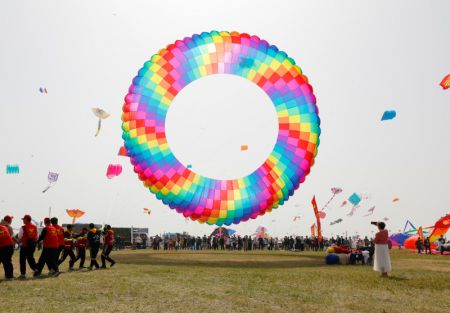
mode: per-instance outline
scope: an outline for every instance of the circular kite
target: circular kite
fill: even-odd
[[[212,31],[179,40],[158,52],[141,68],[130,87],[123,106],[122,123],[124,145],[140,181],[166,205],[187,217],[202,223],[221,225],[237,224],[263,215],[287,201],[309,173],[319,146],[320,121],[313,91],[302,71],[286,53],[256,36],[246,34]],[[171,103],[178,93],[191,82],[211,74],[228,74],[240,76],[253,82],[265,91],[275,106],[279,127],[277,140],[272,152],[261,166],[247,176],[229,180],[219,180],[199,175],[179,162],[169,147],[165,131],[165,118]]]

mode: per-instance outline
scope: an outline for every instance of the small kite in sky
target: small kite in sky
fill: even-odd
[[[151,214],[151,210],[147,208],[144,208],[144,214],[152,215]]]
[[[362,217],[366,217],[372,215],[373,215],[375,208],[375,206],[374,206],[369,209],[368,210],[368,214],[367,214]]]
[[[396,116],[397,115],[395,110],[388,110],[384,112],[382,116],[381,121],[390,120],[394,119]]]
[[[294,216],[293,219],[294,223],[297,219],[298,220],[302,217],[300,216]]]
[[[41,192],[44,193],[47,191],[57,182],[59,175],[58,173],[50,172],[48,174],[48,186]]]
[[[103,110],[99,108],[92,108],[92,112],[93,112],[95,116],[99,118],[98,123],[98,128],[96,133],[95,136],[99,136],[98,135],[101,129],[101,121],[104,119],[108,118],[110,115],[110,114]]]
[[[449,88],[450,88],[450,74],[449,74],[445,76],[442,80],[440,84],[443,89],[445,90]]]
[[[248,145],[241,145],[240,150],[243,151],[247,151],[248,149]]]
[[[382,221],[386,221],[390,220],[386,217],[382,219],[384,220]]]
[[[360,206],[358,205],[354,205],[356,206],[353,206],[351,210],[347,215],[348,216],[353,216],[356,211]]]
[[[398,202],[400,199],[397,197],[393,199],[392,202]]]
[[[332,195],[330,199],[327,202],[322,208],[321,211],[322,209],[322,211],[326,209],[327,207],[335,197],[338,194],[342,192],[342,189],[338,187],[335,187],[331,188]]]
[[[351,204],[355,206],[359,204],[360,203],[362,199],[361,196],[356,193],[353,193],[348,199],[348,200]]]
[[[341,218],[338,219],[330,223],[330,225],[334,225],[338,223],[340,223],[344,220]]]
[[[107,173],[106,175],[108,179],[111,179],[115,177],[120,175],[122,172],[122,166],[119,164],[109,164],[108,168],[107,169]]]
[[[44,93],[47,94],[48,93],[46,88],[44,87],[40,87],[39,89],[40,93]]]
[[[188,169],[191,169],[192,167],[191,163],[190,165],[189,163],[187,166]]]
[[[343,207],[346,205],[347,205],[348,202],[345,200],[344,200],[341,205],[340,207],[342,208]]]
[[[6,169],[6,174],[18,174],[20,173],[20,169],[19,165],[15,164],[7,164]]]

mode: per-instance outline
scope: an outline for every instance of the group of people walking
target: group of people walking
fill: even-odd
[[[49,276],[57,276],[61,273],[59,267],[69,256],[69,271],[73,271],[75,263],[79,261],[79,269],[85,268],[86,249],[89,249],[90,255],[90,264],[87,270],[106,268],[106,261],[110,262],[110,267],[114,266],[115,262],[110,256],[114,243],[114,232],[110,225],[105,225],[104,230],[100,231],[91,223],[88,228],[84,228],[78,233],[73,233],[73,226],[69,224],[65,229],[58,224],[58,218],[44,218],[44,226],[39,234],[37,225],[32,223],[32,219],[30,215],[25,215],[22,219],[24,223],[15,237],[11,226],[12,216],[5,216],[0,224],[0,261],[3,265],[5,276],[5,280],[14,280],[14,270],[12,259],[14,252],[14,247],[18,244],[20,248],[19,256],[20,272],[19,279],[26,279],[27,262],[33,273],[34,278],[40,276],[45,266],[49,269]],[[101,256],[101,267],[96,260],[101,247],[101,238],[103,238],[103,248]],[[42,251],[37,263],[34,256],[36,248],[42,246]]]

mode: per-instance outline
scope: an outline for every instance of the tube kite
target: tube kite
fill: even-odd
[[[442,80],[440,84],[441,87],[445,90],[449,88],[450,88],[450,74],[449,74],[445,76]]]
[[[230,225],[256,218],[278,207],[288,200],[310,172],[319,145],[320,123],[315,97],[306,77],[292,59],[284,52],[256,36],[236,32],[212,31],[178,40],[151,57],[138,72],[125,98],[122,117],[122,137],[135,172],[147,188],[166,205],[187,217],[202,223],[221,225]],[[174,155],[168,144],[165,129],[165,119],[171,102],[184,87],[196,80],[214,74],[227,74],[240,76],[253,82],[266,92],[274,104],[279,124],[278,138],[273,150],[264,163],[252,173],[244,177],[230,180],[218,180],[202,176],[185,167]]]
[[[83,211],[78,209],[75,209],[71,210],[66,210],[66,211],[70,218],[71,216],[72,218],[72,224],[74,224],[76,220],[77,219],[83,216],[86,213]]]
[[[119,164],[109,164],[106,175],[108,179],[111,179],[115,177],[120,175],[122,172],[122,166]]]
[[[19,165],[15,164],[8,164],[6,167],[6,174],[18,174],[20,173],[20,169]]]

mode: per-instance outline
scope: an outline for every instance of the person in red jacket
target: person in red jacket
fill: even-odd
[[[64,250],[62,257],[59,259],[58,264],[59,265],[63,263],[67,257],[68,255],[70,258],[69,267],[69,271],[73,271],[73,266],[75,262],[76,258],[74,253],[73,250],[73,243],[74,237],[73,239],[72,225],[68,224],[65,231],[64,232]]]
[[[64,233],[64,228],[58,224],[58,218],[54,217],[52,218],[51,219],[51,223],[56,230],[57,232],[59,245],[58,250],[57,256],[57,260],[59,260],[61,252],[63,251],[65,246]]]
[[[20,242],[21,240],[20,256],[19,260],[20,264],[20,271],[21,275],[18,277],[23,280],[26,276],[26,266],[27,260],[30,267],[34,272],[36,269],[36,262],[34,256],[35,249],[38,236],[37,226],[31,222],[31,215],[25,215],[22,219],[24,224],[21,228],[18,235]]]
[[[88,230],[87,228],[83,228],[81,232],[79,234],[75,235],[76,239],[77,256],[75,260],[76,263],[79,259],[80,260],[79,269],[81,269],[85,268],[84,266],[86,254],[87,236]]]
[[[102,253],[101,258],[102,264],[101,268],[106,268],[106,260],[110,262],[110,267],[114,266],[116,262],[109,256],[113,248],[114,242],[114,233],[110,225],[105,225],[104,238],[104,244]]]
[[[14,278],[13,273],[13,269],[12,258],[14,251],[14,242],[12,237],[9,231],[7,226],[0,225],[0,261],[3,265],[4,270],[5,274],[5,280],[13,280]]]
[[[58,267],[57,260],[59,245],[58,234],[56,229],[51,223],[50,218],[45,218],[44,221],[45,226],[40,235],[37,242],[43,241],[43,246],[42,253],[37,264],[36,269],[34,276],[40,276],[43,268],[46,263],[49,268],[51,275],[58,276],[60,273]]]

